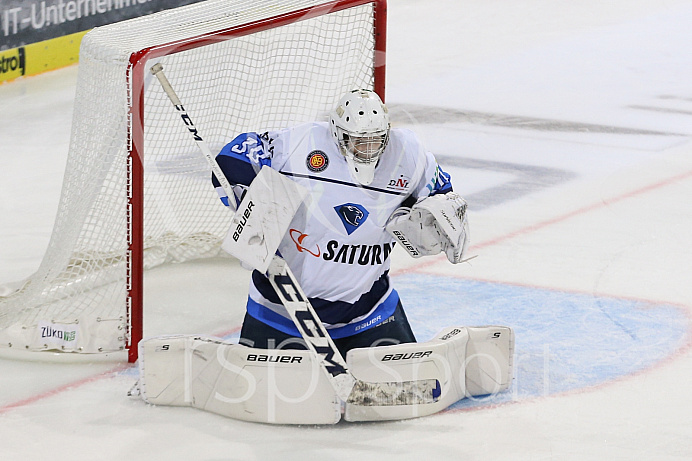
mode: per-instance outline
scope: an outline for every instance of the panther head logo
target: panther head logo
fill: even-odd
[[[367,219],[369,212],[361,205],[351,203],[347,203],[335,207],[335,209],[342,221],[348,234],[350,235],[357,228]]]
[[[343,205],[339,211],[345,220],[350,224],[357,227],[360,223],[360,220],[364,217],[364,212],[356,207],[352,205]]]

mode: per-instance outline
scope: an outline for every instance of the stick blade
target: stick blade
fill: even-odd
[[[412,405],[428,404],[437,402],[441,394],[441,387],[440,382],[436,379],[422,379],[424,380],[393,382],[372,382],[356,381],[347,402],[351,404],[363,406],[379,406]]]

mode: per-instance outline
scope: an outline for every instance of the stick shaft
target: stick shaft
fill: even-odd
[[[435,379],[426,379],[414,381],[369,383],[356,379],[349,370],[346,362],[334,343],[287,264],[277,256],[275,256],[276,265],[269,272],[269,280],[278,296],[291,317],[311,352],[315,354],[336,392],[343,401],[359,405],[385,406],[396,405],[429,404],[437,401],[436,392],[439,388],[439,382]]]
[[[275,256],[275,266],[269,273],[269,280],[278,296],[291,317],[311,352],[316,356],[340,398],[346,402],[355,383],[355,379],[348,370],[346,362],[334,343],[287,264],[277,256]]]
[[[211,151],[206,143],[200,135],[192,120],[186,111],[182,103],[163,71],[163,67],[159,62],[151,67],[151,73],[157,78],[166,94],[179,114],[184,124],[207,161],[228,198],[229,207],[235,210],[236,206],[233,189]]]

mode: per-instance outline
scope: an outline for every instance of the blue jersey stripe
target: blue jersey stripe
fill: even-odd
[[[329,328],[328,332],[333,339],[343,338],[357,334],[376,326],[389,318],[394,312],[399,301],[399,297],[396,290],[392,290],[389,296],[372,311],[367,317],[356,323],[352,323],[338,327]],[[262,322],[282,332],[293,336],[300,337],[300,333],[292,320],[281,315],[258,303],[250,298],[248,298],[247,307],[248,314],[257,320]]]
[[[432,190],[431,195],[448,193],[452,191],[451,178],[450,174],[446,172],[438,165],[437,168],[436,180],[433,191]]]

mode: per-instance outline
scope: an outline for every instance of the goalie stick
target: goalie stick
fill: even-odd
[[[440,396],[440,382],[436,379],[425,379],[413,381],[367,382],[356,379],[349,371],[346,363],[290,269],[283,259],[275,256],[269,268],[269,280],[282,303],[286,308],[309,348],[319,359],[340,398],[345,402],[358,405],[373,406],[409,405],[434,403]]]
[[[233,191],[231,186],[206,143],[200,135],[192,120],[188,114],[164,73],[163,72],[163,66],[159,63],[157,63],[150,68],[151,73],[157,78],[166,94],[171,101],[175,108],[180,114],[181,119],[192,136],[195,142],[206,159],[220,184],[228,198],[228,206],[235,212],[235,203]]]
[[[296,279],[283,259],[275,255],[267,255],[271,260],[266,262],[269,268],[267,272],[270,282],[310,350],[314,354],[342,401],[358,405],[375,406],[408,405],[435,403],[440,397],[440,382],[436,379],[425,379],[413,381],[373,382],[366,382],[356,379],[348,369],[346,362],[334,343]],[[189,116],[163,71],[163,66],[158,62],[150,68],[151,73],[157,78],[166,94],[180,115],[183,122],[211,167],[229,199],[229,204],[235,212],[231,186],[220,167]],[[252,194],[252,186],[239,206],[241,210]],[[257,268],[256,261],[244,261]]]

